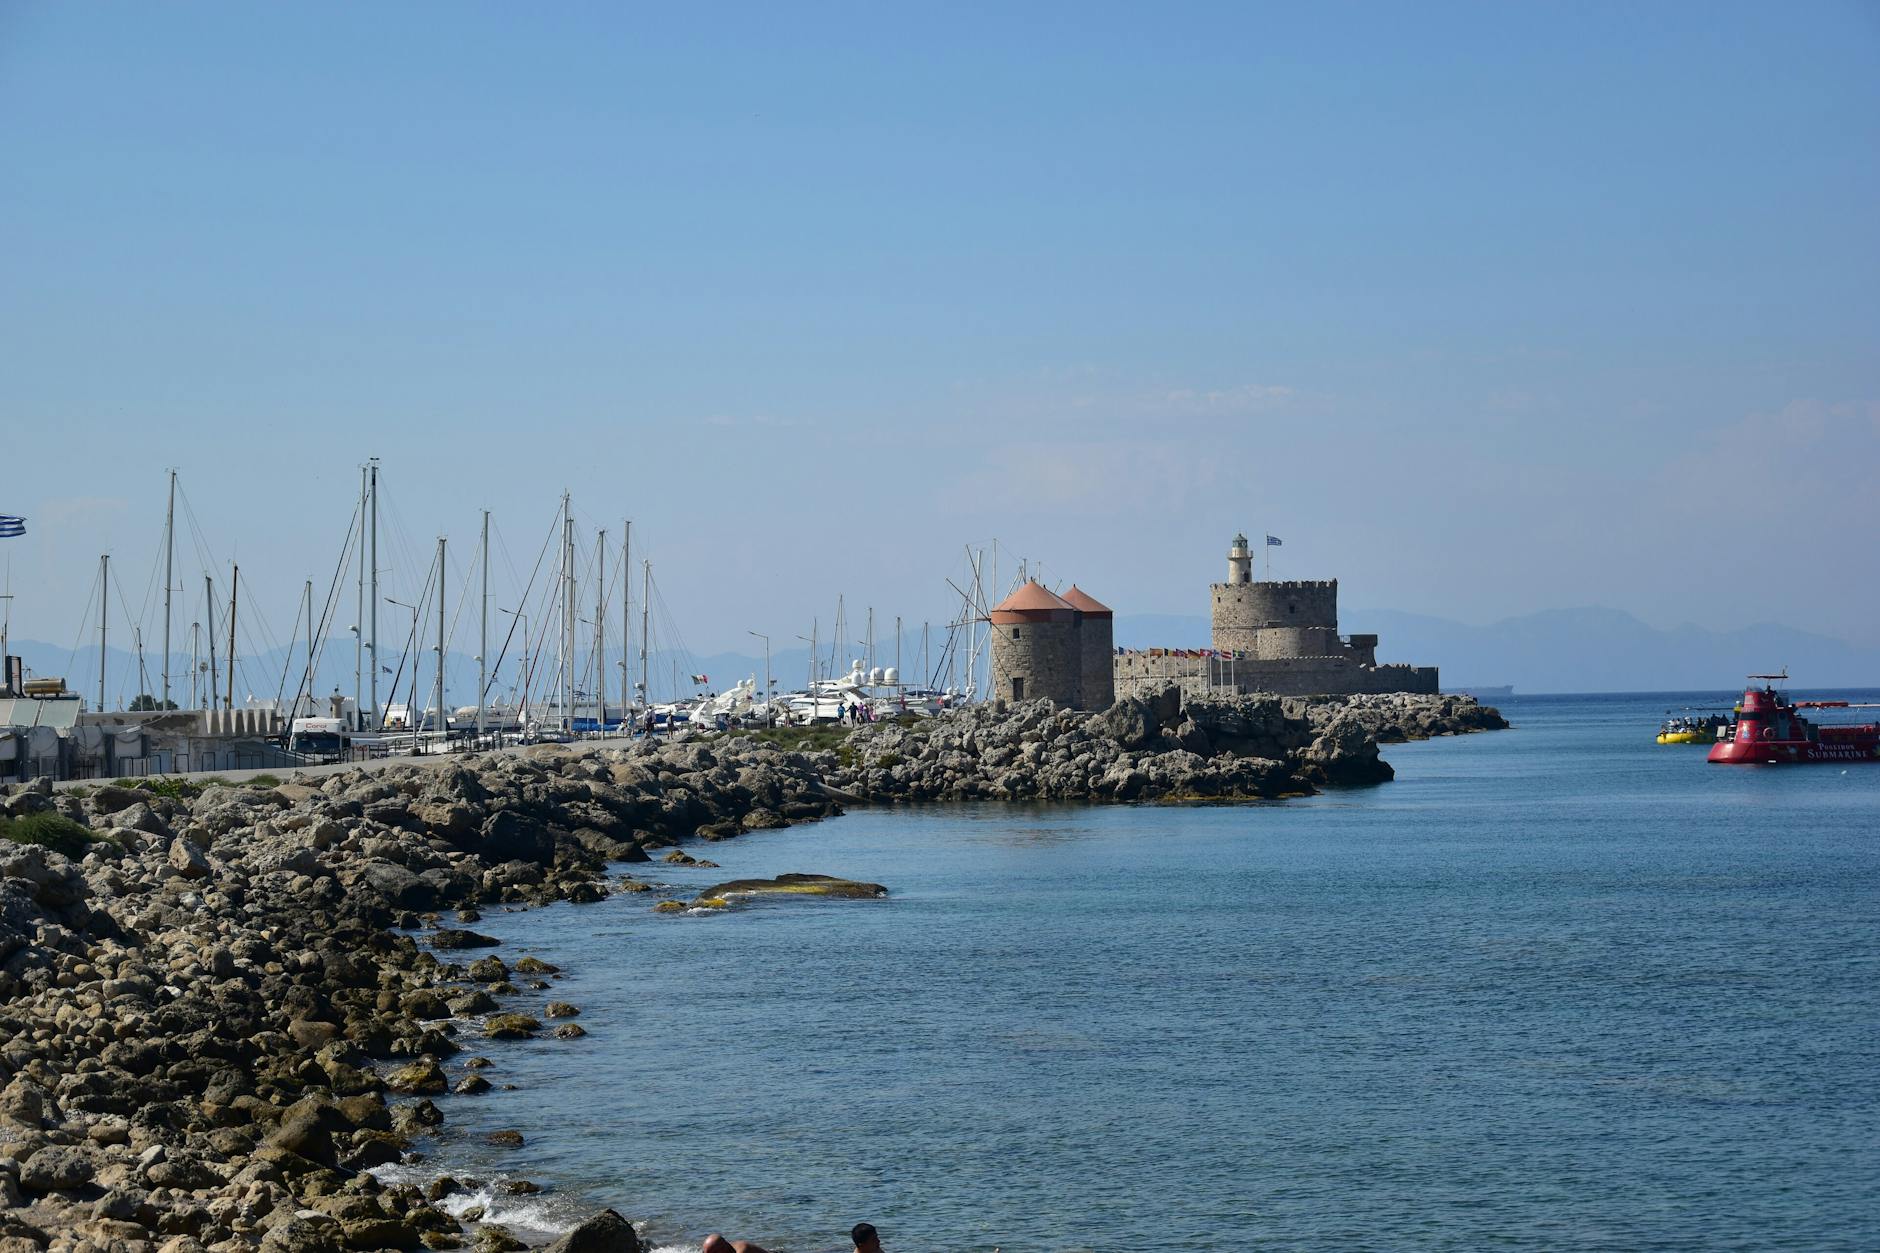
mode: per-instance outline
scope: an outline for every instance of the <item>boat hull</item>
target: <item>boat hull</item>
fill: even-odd
[[[1713,764],[1843,764],[1863,762],[1880,762],[1880,738],[1842,741],[1755,740],[1718,743],[1710,750],[1708,761]]]

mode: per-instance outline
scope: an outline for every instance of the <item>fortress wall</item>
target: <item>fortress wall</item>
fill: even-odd
[[[1230,685],[1243,693],[1270,692],[1282,695],[1339,695],[1405,692],[1435,694],[1438,690],[1438,668],[1399,665],[1365,666],[1341,657],[1311,657],[1228,663],[1217,661],[1212,664],[1218,668],[1217,686]]]
[[[1118,699],[1132,695],[1151,695],[1172,684],[1180,688],[1185,696],[1203,694],[1210,690],[1208,660],[1199,658],[1155,657],[1140,653],[1113,656],[1113,698]]]
[[[1080,625],[1067,611],[1063,621],[1028,621],[993,626],[991,698],[1015,699],[1013,679],[1022,679],[1022,699],[1047,698],[1067,706],[1083,708],[1082,679],[1084,665]]]
[[[1367,666],[1341,656],[1293,658],[1254,661],[1150,656],[1146,654],[1126,654],[1114,658],[1114,696],[1147,695],[1173,683],[1187,694],[1201,694],[1209,691],[1268,692],[1283,695],[1430,693],[1438,692],[1438,668],[1397,665]]]

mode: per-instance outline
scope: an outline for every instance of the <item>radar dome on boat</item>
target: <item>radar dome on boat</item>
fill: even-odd
[[[870,685],[878,685],[882,683],[882,670],[879,666],[869,670],[869,676],[868,681]]]
[[[898,685],[900,680],[897,667],[887,667],[883,672],[883,683],[886,685]]]

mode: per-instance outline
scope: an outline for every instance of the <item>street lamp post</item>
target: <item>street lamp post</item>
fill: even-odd
[[[751,630],[747,632],[763,640],[765,648],[765,699],[767,723],[774,725],[774,711],[772,707],[772,701],[774,696],[770,665],[770,638],[764,634]]]

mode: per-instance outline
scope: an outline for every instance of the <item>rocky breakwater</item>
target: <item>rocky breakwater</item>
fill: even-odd
[[[471,1094],[490,1086],[458,1055],[464,1035],[532,1034],[573,1007],[537,1003],[554,968],[526,957],[508,964],[486,952],[496,942],[468,928],[480,905],[600,899],[608,889],[604,865],[704,832],[722,835],[835,813],[808,758],[764,744],[729,742],[578,752],[551,750],[332,776],[315,786],[138,789],[114,786],[56,794],[44,779],[0,797],[0,1253],[103,1249],[132,1253],[225,1253],[258,1247],[283,1253],[510,1244],[499,1231],[464,1232],[441,1204],[448,1186],[384,1185],[370,1173],[442,1122],[447,1090]],[[561,1243],[569,1251],[638,1250],[632,1227],[605,1212]]]
[[[1155,695],[1125,697],[1101,713],[1081,713],[1043,701],[974,705],[922,723],[878,723],[858,729],[828,768],[829,782],[846,794],[865,800],[1016,799],[1117,801],[1268,798],[1309,793],[1322,786],[1385,782],[1395,772],[1378,754],[1378,742],[1507,726],[1498,714],[1466,697],[1430,696],[1290,698],[1262,695],[1185,697],[1172,686]]]

